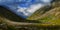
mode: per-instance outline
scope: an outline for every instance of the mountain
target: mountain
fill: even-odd
[[[52,29],[54,30],[60,29],[59,26],[60,28],[60,0],[55,0],[51,5],[51,7],[48,6],[44,7],[43,8],[38,10],[32,15],[26,19],[24,19],[18,16],[10,11],[9,12],[6,8],[0,7],[0,30],[3,30],[1,29],[6,30],[4,29],[8,30],[6,29],[11,30],[30,30],[28,29],[32,30],[30,29],[36,30],[40,29],[38,30],[42,29],[45,30],[46,29],[51,30],[49,29],[53,30]],[[17,27],[17,28],[16,29],[16,27]],[[55,29],[55,28],[56,28],[57,29]]]

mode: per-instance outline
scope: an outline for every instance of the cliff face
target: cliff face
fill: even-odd
[[[8,30],[6,29],[10,30],[8,29],[13,30],[23,30],[21,29],[26,30],[24,29],[29,30],[30,28],[30,30],[36,28],[36,27],[42,27],[43,30],[43,27],[50,27],[51,26],[52,27],[54,25],[59,25],[60,27],[60,0],[56,0],[52,3],[51,7],[46,6],[48,7],[43,7],[43,8],[38,10],[31,16],[27,18],[27,20],[20,17],[15,14],[12,13],[5,8],[1,7],[0,8],[0,29],[3,30],[1,29],[5,29]],[[40,29],[38,28],[35,30]],[[19,28],[20,27],[22,28]],[[27,27],[29,28],[26,28]],[[31,28],[31,27],[32,27],[33,28]],[[56,29],[55,28],[55,30],[56,30]]]

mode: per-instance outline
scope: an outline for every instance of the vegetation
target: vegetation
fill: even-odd
[[[15,15],[17,14],[10,13],[12,12],[7,10],[7,9],[0,6],[0,30],[60,30],[60,0],[56,0],[52,3],[51,7],[44,7],[41,9],[40,9],[37,11],[31,16],[26,19],[24,19],[18,16]]]

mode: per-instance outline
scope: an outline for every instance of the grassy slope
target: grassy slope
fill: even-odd
[[[26,18],[31,20],[37,20],[37,21],[41,21],[42,23],[48,23],[48,24],[57,24],[60,25],[60,1],[57,2],[57,1],[53,3],[52,3],[52,6],[50,10],[48,9],[49,11],[45,12],[44,14],[41,14],[41,11],[38,10],[36,13],[31,16],[29,18]],[[42,10],[44,10],[43,8]],[[43,12],[43,11],[42,12]]]

